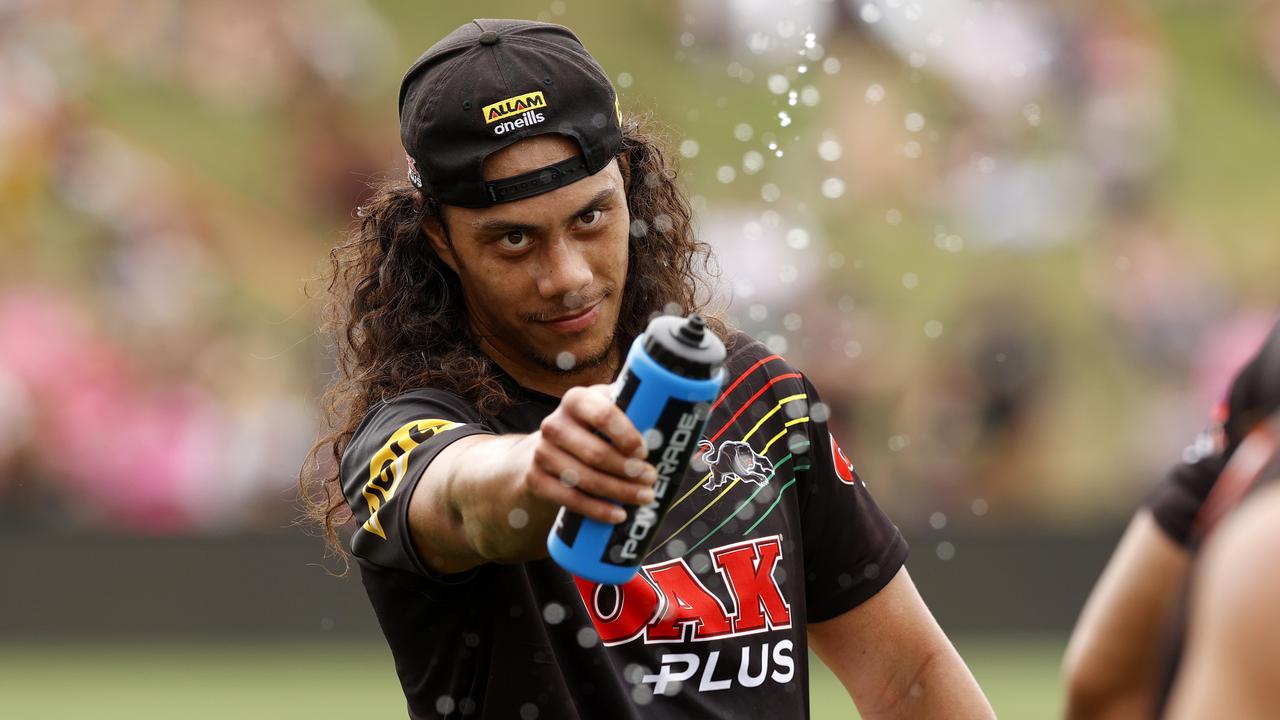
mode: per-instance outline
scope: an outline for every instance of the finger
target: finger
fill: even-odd
[[[638,485],[634,482],[604,473],[583,463],[564,450],[553,445],[547,444],[535,453],[535,463],[540,469],[557,478],[565,485],[598,497],[629,505],[647,504],[653,500],[654,490],[647,484]]]
[[[599,435],[568,418],[559,419],[549,418],[543,425],[541,430],[544,441],[549,443],[568,453],[583,463],[603,473],[650,486],[656,479],[656,469],[642,459],[627,456]]]
[[[562,404],[572,417],[595,431],[602,433],[610,443],[620,451],[623,455],[642,458],[647,456],[648,450],[643,437],[635,427],[631,421],[604,390],[608,386],[592,386],[576,392],[572,390],[564,396]]]
[[[626,514],[625,510],[615,503],[591,496],[577,489],[566,485],[557,477],[539,468],[534,468],[530,472],[527,482],[534,495],[552,504],[562,506],[568,511],[608,524],[616,524],[625,520]]]

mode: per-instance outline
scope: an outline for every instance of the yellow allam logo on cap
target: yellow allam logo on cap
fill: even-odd
[[[535,91],[504,99],[483,107],[482,112],[487,125],[514,116],[519,115],[529,110],[548,107],[542,91]]]

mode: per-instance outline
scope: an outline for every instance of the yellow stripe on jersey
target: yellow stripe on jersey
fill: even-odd
[[[386,534],[377,516],[378,509],[393,497],[406,473],[409,455],[416,447],[435,435],[463,425],[452,421],[437,419],[422,419],[409,422],[399,428],[373,456],[369,464],[369,479],[362,493],[369,510],[369,517],[362,526],[362,530],[386,539]]]

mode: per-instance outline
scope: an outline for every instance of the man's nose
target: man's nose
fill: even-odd
[[[538,265],[536,280],[539,293],[542,297],[549,299],[564,298],[566,306],[579,304],[580,293],[592,284],[593,274],[580,243],[562,236],[552,239],[544,245],[541,261]]]

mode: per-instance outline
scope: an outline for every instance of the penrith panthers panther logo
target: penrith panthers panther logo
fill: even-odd
[[[702,460],[709,466],[710,476],[702,486],[708,490],[714,490],[732,481],[739,480],[764,486],[774,472],[774,467],[768,458],[755,452],[746,441],[723,441],[718,449],[710,442],[702,440],[699,446]]]

